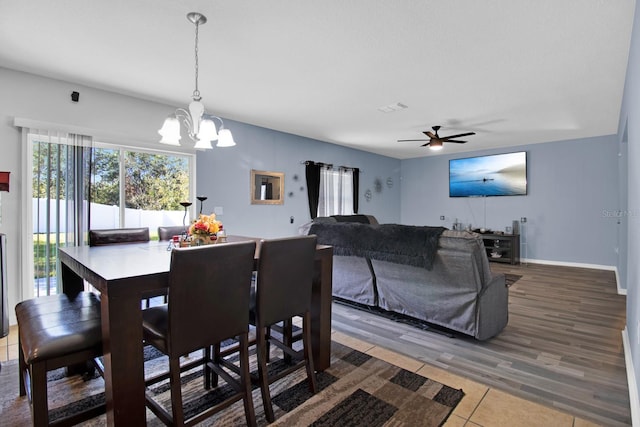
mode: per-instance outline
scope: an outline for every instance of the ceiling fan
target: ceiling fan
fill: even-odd
[[[466,136],[475,135],[475,132],[471,132],[441,137],[437,134],[441,126],[433,126],[432,128],[434,132],[428,131],[423,131],[423,133],[429,137],[429,140],[423,139],[397,140],[400,142],[406,142],[425,141],[429,141],[422,145],[422,147],[427,146],[433,150],[438,150],[442,149],[444,142],[459,143],[466,143],[467,141],[454,140],[454,138],[457,138]]]

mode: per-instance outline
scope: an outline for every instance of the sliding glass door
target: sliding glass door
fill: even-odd
[[[25,284],[24,293],[26,297],[58,293],[57,247],[86,245],[88,229],[139,227],[149,227],[152,238],[157,238],[157,227],[161,225],[182,225],[184,211],[179,202],[190,199],[195,155],[190,155],[137,149],[93,142],[91,138],[77,135],[30,131],[28,138],[29,149],[26,158],[31,164],[26,166],[31,170],[32,185],[27,197],[32,200],[30,219],[33,237],[25,243],[33,245],[32,260],[27,260],[25,277],[32,276],[33,282]]]

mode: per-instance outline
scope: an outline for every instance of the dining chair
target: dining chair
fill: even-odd
[[[143,337],[146,343],[152,345],[169,357],[169,374],[146,379],[149,386],[168,377],[170,381],[171,399],[171,414],[155,400],[150,390],[146,394],[146,403],[150,410],[167,425],[193,425],[224,409],[236,401],[243,400],[247,425],[256,425],[255,413],[251,395],[251,381],[249,371],[248,341],[249,321],[249,301],[255,250],[255,241],[186,248],[172,249],[168,284],[169,299],[167,304],[143,310]],[[234,394],[197,415],[184,414],[180,372],[203,364],[204,389],[217,386],[219,376],[235,390]],[[210,347],[236,336],[239,342],[239,381],[231,376],[219,351],[212,352]],[[204,349],[202,358],[180,365],[180,357]]]
[[[301,368],[306,367],[309,388],[312,393],[316,392],[317,388],[311,348],[311,301],[316,241],[315,235],[266,240],[261,241],[256,284],[254,298],[250,315],[251,323],[255,325],[258,363],[258,382],[260,386],[266,418],[270,423],[275,420],[269,389],[269,385]],[[281,371],[270,375],[266,364],[270,362],[269,351],[269,344],[273,344],[282,350],[286,362],[290,357],[300,360]],[[295,350],[291,336],[291,319],[296,316],[302,316],[302,350]],[[271,327],[283,321],[285,328],[280,340],[271,334]]]
[[[101,229],[89,230],[89,246],[99,246],[116,244],[131,243],[147,242],[150,240],[148,227],[142,227],[138,228]]]
[[[121,244],[142,243],[150,241],[149,227],[140,227],[138,228],[99,229],[89,230],[89,247]],[[148,308],[150,306],[152,297],[144,298],[144,308]],[[162,297],[162,302],[166,303],[166,296]]]
[[[185,234],[185,226],[159,226],[158,231],[159,241],[167,241],[171,240],[173,236]]]
[[[97,296],[90,292],[81,292],[74,295],[63,294],[44,296],[23,301],[17,304],[15,308],[18,326],[19,344],[19,396],[28,395],[32,408],[33,426],[72,425],[87,420],[105,412],[105,402],[90,405],[79,412],[70,414],[54,420],[49,419],[47,384],[47,372],[64,367],[84,364],[89,361],[103,374],[103,366],[97,358],[103,354],[101,325],[100,302]]]

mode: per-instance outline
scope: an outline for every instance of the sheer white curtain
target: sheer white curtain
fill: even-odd
[[[338,172],[339,176],[339,183],[338,187],[339,193],[339,203],[338,207],[339,215],[351,215],[354,213],[353,204],[353,169],[348,169],[340,168]]]
[[[353,214],[353,169],[342,168],[335,170],[326,167],[321,169],[320,178],[320,189],[318,209],[318,216],[345,215],[349,215]]]
[[[23,147],[22,152],[23,174],[23,220],[22,235],[25,236],[22,254],[23,297],[27,298],[61,292],[57,259],[57,248],[65,246],[80,246],[86,243],[89,220],[89,195],[91,171],[91,151],[94,143],[92,137],[59,131],[42,130],[23,127]]]

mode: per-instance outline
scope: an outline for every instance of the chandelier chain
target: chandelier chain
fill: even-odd
[[[193,99],[197,101],[201,100],[200,93],[198,88],[199,66],[198,50],[199,34],[199,21],[196,21],[195,24],[196,29],[195,32],[195,47],[194,51],[195,55],[195,89],[193,93]]]

